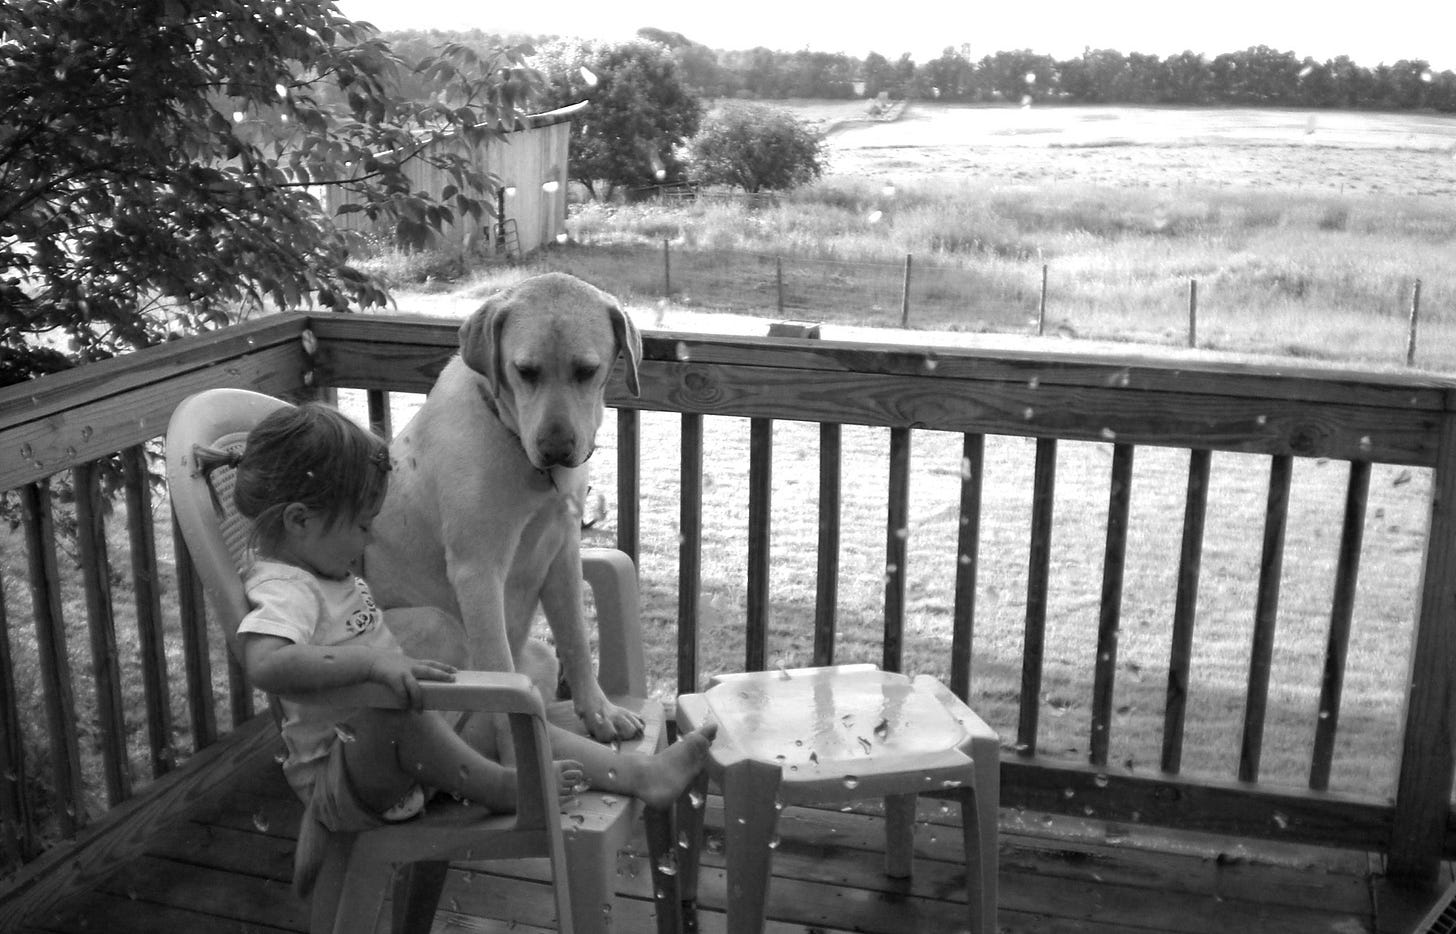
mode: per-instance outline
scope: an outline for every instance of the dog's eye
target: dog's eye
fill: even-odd
[[[580,365],[575,368],[574,374],[575,378],[579,382],[586,383],[592,381],[597,374],[599,368],[595,365]]]
[[[529,365],[517,365],[516,369],[518,377],[523,383],[530,385],[534,385],[538,380],[540,376],[540,370],[538,367]]]

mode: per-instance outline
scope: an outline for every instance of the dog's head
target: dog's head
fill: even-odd
[[[579,466],[591,455],[602,417],[605,385],[619,355],[624,359],[626,384],[632,395],[640,394],[638,371],[642,350],[640,334],[615,298],[567,273],[550,273],[530,278],[492,296],[462,324],[459,333],[462,360],[483,377],[501,419],[519,437],[531,464],[541,469],[557,466]]]

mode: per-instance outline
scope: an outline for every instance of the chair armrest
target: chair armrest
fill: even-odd
[[[538,692],[527,675],[518,673],[457,671],[453,682],[420,681],[426,709],[441,710],[525,714],[545,720],[545,708]],[[403,709],[405,702],[385,686],[374,682],[306,694],[288,695],[288,699],[303,703],[318,703],[341,707],[368,707],[392,709]]]
[[[626,553],[613,548],[583,548],[581,555],[583,579],[592,589],[597,618],[599,667],[598,680],[606,695],[646,696],[646,678],[636,569]]]

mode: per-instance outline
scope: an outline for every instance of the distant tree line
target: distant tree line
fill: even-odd
[[[1189,50],[1168,57],[1089,48],[1080,56],[1062,60],[1028,50],[1000,51],[973,59],[969,45],[945,48],[937,58],[920,64],[906,53],[893,61],[874,51],[861,59],[846,54],[802,50],[787,52],[760,47],[744,51],[715,50],[673,32],[645,27],[637,35],[665,45],[675,57],[683,82],[702,97],[770,100],[792,98],[846,99],[887,94],[890,98],[979,103],[1034,101],[1040,103],[1278,106],[1342,109],[1418,110],[1456,113],[1456,71],[1435,72],[1425,60],[1409,59],[1368,67],[1343,56],[1321,61],[1260,45],[1211,57]],[[537,37],[409,31],[389,33],[386,38],[404,55],[417,43],[420,56],[446,37],[460,42],[493,44],[541,41]]]

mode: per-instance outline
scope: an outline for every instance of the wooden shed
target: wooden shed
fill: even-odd
[[[521,127],[475,149],[480,168],[500,181],[496,199],[499,222],[487,218],[478,224],[465,217],[442,229],[439,245],[475,246],[489,253],[503,253],[515,256],[527,254],[565,234],[570,120],[587,106],[585,101],[554,110],[521,118]],[[332,185],[322,197],[327,211],[339,226],[349,229],[368,229],[373,223],[361,213],[337,215],[339,206],[358,200],[352,193]],[[424,160],[413,160],[405,169],[413,187],[437,193],[450,183],[446,175]],[[464,146],[463,142],[451,138],[435,145]]]

